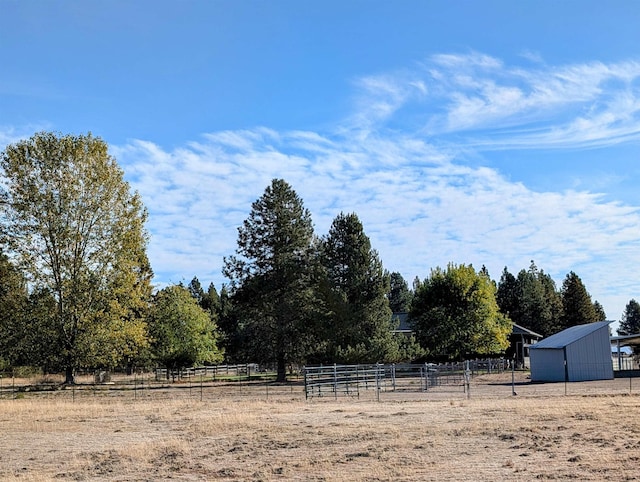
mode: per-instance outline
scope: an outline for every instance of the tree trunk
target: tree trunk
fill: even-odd
[[[67,366],[65,370],[65,384],[70,385],[76,384],[75,383],[75,379],[74,368],[71,366]]]
[[[285,361],[284,356],[279,355],[277,358],[277,375],[276,382],[281,383],[287,382],[286,381],[286,365]]]

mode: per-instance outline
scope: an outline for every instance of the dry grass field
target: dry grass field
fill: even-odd
[[[571,384],[565,396],[563,384],[533,385],[521,379],[514,397],[505,374],[475,379],[470,399],[461,391],[395,394],[381,397],[339,398],[325,397],[305,401],[301,386],[267,392],[265,386],[244,386],[241,391],[218,389],[201,400],[197,389],[147,391],[134,394],[130,391],[77,391],[71,398],[69,391],[24,394],[24,398],[0,398],[0,480],[211,481],[393,481],[444,480],[472,481],[521,480],[640,480],[640,393],[629,392],[629,381]]]

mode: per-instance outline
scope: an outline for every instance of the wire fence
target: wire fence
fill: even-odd
[[[629,394],[640,395],[640,374],[639,370],[615,371],[615,379],[578,382],[539,383],[530,381],[529,371],[517,371],[504,360],[476,360],[458,364],[335,365],[320,367],[304,367],[297,371],[289,371],[286,383],[276,383],[276,372],[253,364],[195,367],[174,372],[159,370],[129,374],[101,371],[78,373],[76,385],[63,385],[63,375],[46,375],[18,376],[18,372],[0,375],[0,399],[65,398],[71,400],[124,398],[133,402],[162,399],[201,402],[225,400],[275,400],[307,402],[346,399],[381,401],[478,399],[511,397],[536,397],[608,395]]]
[[[222,396],[229,397],[248,397],[263,398],[303,396],[302,379],[297,372],[289,371],[286,383],[277,383],[275,371],[263,368],[253,362],[247,364],[192,367],[178,370],[157,369],[129,374],[102,370],[77,372],[74,385],[63,384],[64,378],[62,374],[44,375],[39,374],[23,375],[15,372],[0,374],[0,398],[55,397],[70,395],[72,399],[79,397],[129,397],[134,399],[165,398],[180,398],[206,400],[216,399]]]

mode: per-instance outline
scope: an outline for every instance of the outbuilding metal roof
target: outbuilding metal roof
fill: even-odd
[[[530,349],[559,349],[569,345],[580,339],[585,337],[604,327],[609,325],[611,321],[602,321],[570,327],[558,333],[548,337],[531,346]]]
[[[519,335],[523,335],[538,339],[543,338],[543,336],[539,334],[521,326],[514,323],[512,323],[512,334]]]
[[[634,334],[630,335],[611,336],[611,343],[616,342],[620,346],[640,346],[640,334]]]

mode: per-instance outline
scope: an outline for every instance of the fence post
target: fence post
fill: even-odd
[[[342,375],[343,378],[344,388],[346,395],[349,396],[350,392],[350,385],[352,373],[349,371],[345,371]]]
[[[334,379],[334,397],[337,401],[337,383],[338,385],[337,376],[337,366],[334,362],[334,369],[333,373]]]
[[[470,396],[470,375],[471,373],[469,367],[469,362],[467,359],[466,364],[466,368],[464,373],[466,389],[467,397],[469,400]]]
[[[307,370],[306,366],[303,368],[304,372],[304,378],[305,396],[305,400],[308,400],[308,395],[307,376]]]
[[[396,366],[394,362],[391,367],[392,385],[393,390],[395,393],[396,389]]]
[[[564,394],[566,397],[567,393],[568,371],[567,359],[566,352],[566,347],[564,347],[564,370],[565,374],[564,385]]]
[[[428,391],[429,389],[429,372],[428,365],[425,361],[424,367],[425,379],[425,391]]]

